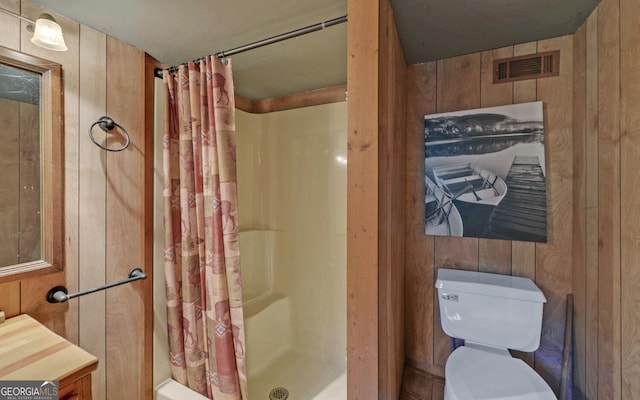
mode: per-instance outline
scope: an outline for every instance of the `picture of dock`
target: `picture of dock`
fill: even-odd
[[[542,101],[513,105],[425,116],[425,233],[429,235],[461,236],[540,242],[547,242],[547,219],[543,108]],[[436,223],[434,209],[441,215]],[[442,217],[443,211],[447,211],[446,218]]]

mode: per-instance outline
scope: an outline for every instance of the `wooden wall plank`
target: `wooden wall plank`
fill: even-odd
[[[406,142],[404,133],[406,129],[406,114],[401,111],[406,110],[406,63],[395,25],[393,13],[387,0],[381,3],[380,14],[379,103],[379,172],[379,232],[379,337],[384,339],[379,342],[379,388],[378,399],[397,399],[400,393],[404,366],[404,307],[403,296],[404,292],[405,238],[405,209],[404,205],[406,166]]]
[[[598,230],[599,234],[598,273],[599,312],[598,331],[598,398],[606,398],[616,400],[621,398],[621,376],[620,363],[621,359],[620,326],[620,229],[621,221],[620,196],[620,86],[619,1],[603,0],[598,7],[598,106],[599,126],[607,128],[598,130],[599,141],[598,146],[599,161],[598,204],[604,206],[598,208],[599,212]]]
[[[574,338],[574,386],[573,397],[577,399],[586,399],[597,398],[598,386],[598,298],[598,246],[598,168],[599,162],[598,141],[598,11],[597,8],[574,36],[574,52],[579,58],[574,59],[574,70],[581,75],[574,75],[574,137],[576,141],[574,145],[574,171],[578,171],[574,177],[574,198],[578,202],[574,206],[574,242],[573,259],[574,267],[573,288],[575,304]]]
[[[154,246],[155,218],[154,214],[155,178],[155,140],[156,124],[155,113],[156,107],[155,100],[156,80],[153,69],[162,67],[160,63],[149,55],[145,53],[144,94],[144,155],[143,161],[144,180],[143,209],[144,220],[142,241],[141,246],[143,250],[143,260],[141,267],[148,276],[148,283],[143,286],[144,320],[143,342],[151,345],[144,346],[143,357],[143,373],[141,377],[143,388],[143,399],[150,400],[154,398],[154,374],[156,369],[151,367],[154,363],[154,346],[150,344],[154,342],[154,329],[157,313],[154,309],[154,281],[156,283],[154,265]]]
[[[584,386],[576,386],[577,396],[583,396],[588,399],[597,398],[598,362],[598,305],[599,301],[598,288],[598,250],[598,184],[599,180],[598,169],[599,160],[598,151],[598,132],[599,126],[598,111],[598,11],[597,8],[588,18],[586,22],[586,141],[586,152],[584,156],[587,161],[586,166],[586,243],[585,288],[586,292],[585,313],[585,350],[584,359],[585,381]]]
[[[640,331],[640,314],[637,309],[640,302],[640,251],[638,240],[640,236],[640,174],[638,174],[638,160],[640,160],[640,96],[640,46],[638,46],[638,22],[640,18],[640,3],[636,0],[620,0],[620,86],[620,160],[621,176],[620,209],[625,211],[620,225],[621,237],[620,251],[621,303],[620,315],[621,319],[621,362],[622,398],[628,399],[640,396]]]
[[[107,114],[128,131],[132,141],[126,151],[106,154],[107,176],[106,206],[107,214],[106,253],[106,280],[113,281],[124,279],[132,268],[143,265],[144,218],[143,214],[144,162],[144,54],[138,49],[109,37],[107,41]],[[144,364],[145,347],[152,344],[143,342],[145,321],[143,286],[152,283],[145,281],[141,281],[117,287],[106,292],[106,337],[107,349],[127,349],[127,352],[107,351],[107,398],[125,398],[129,397],[144,398],[145,389],[143,385],[144,368],[149,367]]]
[[[0,13],[0,45],[10,48],[14,50],[19,50],[20,44],[20,20],[16,17],[4,13]],[[1,4],[0,8],[2,8]]]
[[[587,398],[597,398],[598,362],[598,223],[598,98],[598,80],[597,67],[598,63],[597,42],[597,15],[597,8],[587,20],[586,25],[586,44],[587,48],[586,61],[586,152],[585,157],[588,161],[586,167],[586,222],[585,287],[586,293],[585,314],[585,351],[584,358],[585,382],[584,386],[579,386],[579,380],[575,389],[578,395]]]
[[[481,52],[481,78],[480,97],[481,107],[488,107],[512,104],[513,100],[513,83],[505,83],[493,84],[493,64],[495,60],[511,57],[514,55],[514,47],[510,46],[487,51]]]
[[[87,134],[79,137],[79,197],[78,212],[81,223],[79,227],[79,288],[84,290],[105,284],[106,212],[106,152],[93,144]],[[106,114],[106,35],[85,26],[80,26],[80,97],[85,100],[80,104],[79,115],[80,126],[88,129],[99,117]],[[106,399],[106,313],[105,291],[78,299],[79,309],[80,340],[79,345],[99,359],[98,368],[92,373],[93,395],[95,400]],[[102,130],[95,128],[94,136],[100,143],[104,135]]]
[[[434,237],[424,234],[424,207],[424,115],[436,113],[436,62],[431,62],[409,67],[407,73],[407,106],[406,121],[407,125],[406,156],[405,245],[405,318],[406,356],[409,365],[431,373],[433,364],[434,286]]]
[[[586,364],[585,357],[586,352],[585,343],[586,319],[586,252],[586,192],[587,188],[586,173],[586,147],[587,119],[586,94],[587,90],[586,73],[586,24],[583,24],[573,36],[573,157],[573,240],[572,281],[574,304],[573,328],[575,333],[573,347],[574,362],[573,366],[573,383],[576,388],[585,388],[586,372],[584,368]],[[573,398],[577,400],[583,398],[583,390],[574,390]]]
[[[347,375],[348,385],[347,394],[349,399],[375,399],[378,394],[378,215],[378,94],[379,2],[350,2],[346,4],[350,17],[348,23],[348,37],[347,86],[349,95],[348,108],[348,153],[349,167],[347,171],[347,265],[347,313],[348,317],[347,336]]]
[[[481,52],[437,61],[437,71],[438,75],[437,86],[437,113],[448,112],[468,109],[479,108],[481,103],[480,98],[480,94]]]
[[[15,281],[13,282],[0,283],[0,311],[4,311],[6,319],[20,314],[20,281]]]
[[[13,13],[18,14],[20,13],[20,0],[0,0],[0,7]]]

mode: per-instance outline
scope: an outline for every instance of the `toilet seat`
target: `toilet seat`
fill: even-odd
[[[455,350],[448,358],[445,369],[445,399],[452,400],[556,400],[555,395],[547,384],[536,372],[520,359],[473,348],[462,346]]]

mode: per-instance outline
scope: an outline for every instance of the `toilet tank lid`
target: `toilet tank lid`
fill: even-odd
[[[459,270],[439,268],[435,288],[466,293],[471,293],[502,297],[542,303],[546,302],[546,298],[540,289],[536,286],[534,282],[527,278],[474,271]]]

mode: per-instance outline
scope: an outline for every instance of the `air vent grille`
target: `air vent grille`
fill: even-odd
[[[494,60],[494,83],[510,82],[527,79],[537,79],[559,75],[559,63],[560,51],[553,51],[548,52],[497,60]]]

